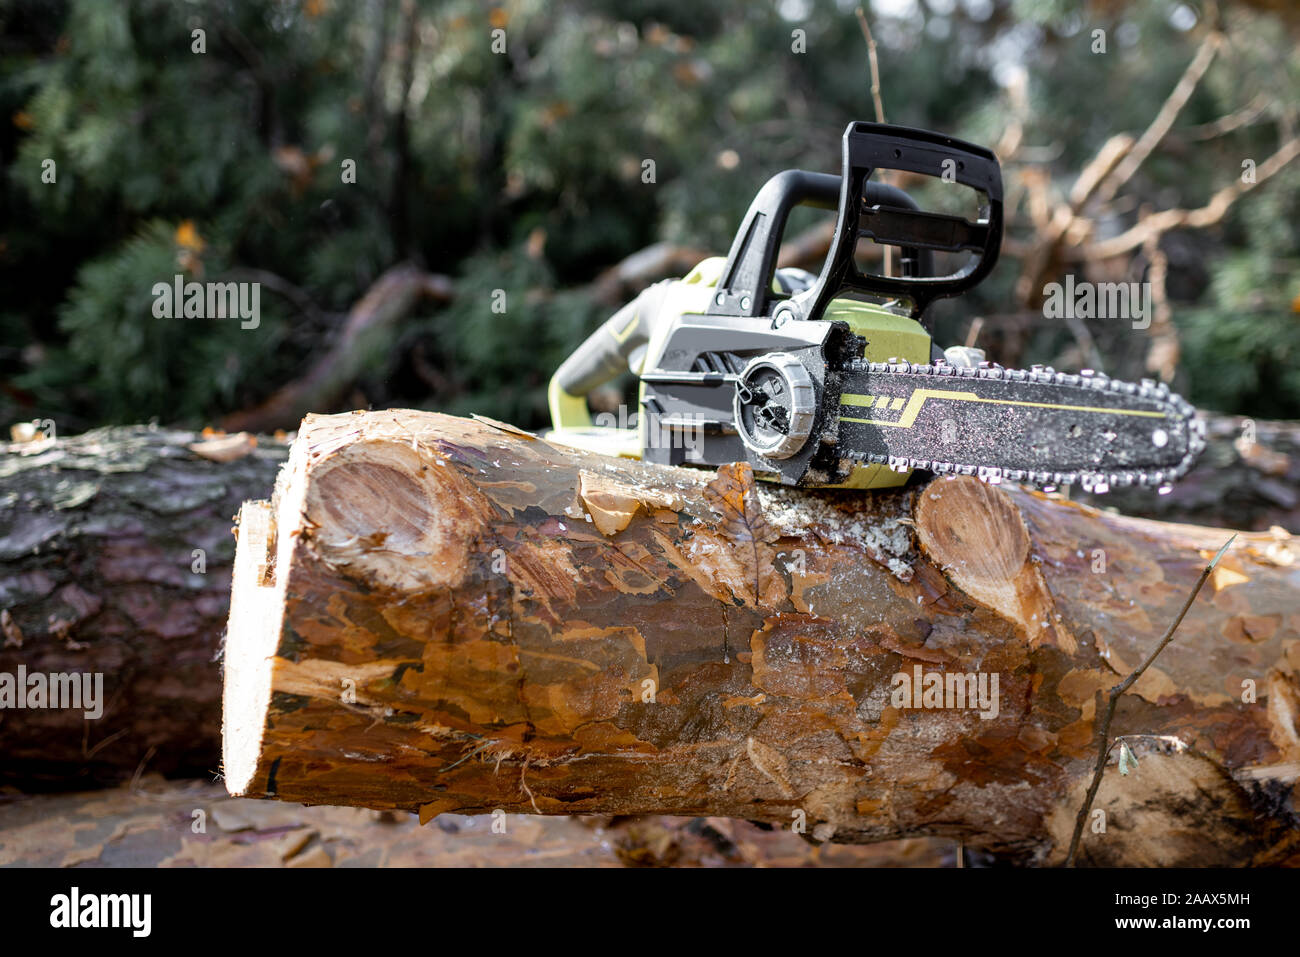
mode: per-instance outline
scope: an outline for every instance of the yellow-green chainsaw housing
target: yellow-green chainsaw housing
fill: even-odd
[[[640,460],[646,447],[645,381],[640,384],[639,397],[640,411],[635,428],[593,423],[585,396],[573,396],[561,387],[558,374],[550,383],[548,397],[553,429],[547,436],[549,441],[601,454]],[[851,333],[866,340],[862,358],[873,362],[895,358],[920,363],[930,360],[932,345],[930,336],[918,321],[878,305],[846,298],[832,300],[819,323],[846,323]],[[704,317],[726,260],[722,257],[712,257],[699,263],[686,277],[671,284],[656,317],[633,316],[623,325],[606,326],[601,332],[617,341],[635,333],[639,324],[654,322],[642,362],[630,370],[639,376],[653,370],[654,358],[662,355],[664,344],[677,324],[685,317]],[[894,470],[883,464],[856,464],[844,481],[826,487],[865,489],[894,487],[906,482],[911,472]],[[767,327],[767,319],[754,319],[756,327]],[[866,397],[854,396],[854,402],[862,403]]]

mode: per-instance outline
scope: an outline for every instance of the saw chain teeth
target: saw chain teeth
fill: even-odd
[[[847,362],[844,371],[873,374],[900,373],[939,377],[973,377],[1058,385],[1133,395],[1160,401],[1186,422],[1188,452],[1176,467],[1152,471],[1130,470],[1107,472],[1072,471],[1064,472],[1013,469],[939,460],[849,452],[842,457],[850,463],[866,465],[883,465],[894,471],[925,470],[937,475],[971,475],[991,484],[1005,482],[1034,485],[1050,490],[1075,486],[1096,494],[1103,494],[1114,488],[1155,487],[1162,493],[1169,491],[1169,484],[1187,473],[1206,444],[1206,424],[1192,405],[1162,382],[1146,378],[1135,384],[1113,379],[1102,372],[1086,369],[1076,374],[1059,372],[1048,366],[1035,365],[1030,370],[1006,369],[995,363],[981,362],[978,367],[955,366],[945,360],[937,359],[931,363],[916,364],[892,356],[886,363],[857,359]]]

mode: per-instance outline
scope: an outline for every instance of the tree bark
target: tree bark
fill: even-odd
[[[867,846],[815,846],[786,830],[761,828],[748,822],[713,818],[642,818],[509,816],[502,818],[441,815],[434,826],[421,828],[415,815],[230,798],[221,785],[205,780],[164,781],[151,774],[132,786],[56,795],[0,796],[0,867],[560,867],[676,866],[703,867],[779,866],[784,867],[954,867],[957,844],[947,840],[918,838]]]
[[[1226,533],[1128,518],[1038,494],[957,477],[880,494],[799,492],[756,484],[747,468],[672,469],[566,451],[502,424],[404,410],[306,418],[271,502],[247,502],[241,512],[225,670],[224,769],[231,794],[439,814],[504,812],[714,815],[804,829],[811,840],[855,843],[931,834],[1024,862],[1061,862],[1092,770],[1095,692],[1115,685],[1150,652]],[[1300,861],[1296,783],[1300,768],[1300,546],[1279,530],[1239,536],[1165,652],[1120,703],[1112,730],[1138,758],[1137,771],[1107,770],[1079,857],[1090,864],[1262,864]],[[903,694],[902,681],[947,682],[949,698]],[[992,693],[978,705],[954,699],[960,674]]]
[[[255,447],[233,436],[197,446],[206,454],[240,455],[231,461],[215,461],[189,449],[201,439],[192,433],[138,427],[105,429],[70,438],[0,446],[0,674],[102,673],[103,714],[88,721],[83,709],[0,709],[0,783],[28,788],[86,786],[128,778],[143,765],[152,772],[205,774],[218,768],[220,669],[216,661],[227,615],[234,542],[230,526],[242,500],[267,493],[288,451],[285,443],[265,440]]]

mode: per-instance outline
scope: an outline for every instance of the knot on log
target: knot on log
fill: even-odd
[[[934,480],[919,493],[915,513],[916,529],[923,550],[961,591],[1019,626],[1033,648],[1047,640],[1072,653],[1076,647],[1075,639],[1065,630],[1042,575],[1031,556],[1029,531],[1019,509],[1004,490],[967,475]]]

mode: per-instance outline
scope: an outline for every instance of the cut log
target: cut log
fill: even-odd
[[[240,448],[222,450],[219,439],[205,444],[202,456],[187,448],[201,439],[193,433],[137,427],[0,447],[0,673],[98,671],[104,674],[106,713],[92,723],[73,710],[0,711],[0,783],[28,788],[81,787],[129,778],[140,766],[173,774],[201,774],[220,765],[220,649],[229,607],[229,580],[234,548],[231,521],[241,502],[266,496],[288,446],[263,437],[252,453],[221,462]],[[1209,416],[1207,449],[1194,471],[1165,496],[1127,491],[1097,498],[1094,503],[1160,519],[1266,530],[1271,525],[1300,529],[1300,424]],[[206,577],[191,573],[196,546],[205,550]],[[1254,443],[1239,441],[1250,428]]]
[[[1092,769],[1095,691],[1113,686],[1150,652],[1225,536],[1223,531],[1125,518],[1039,494],[956,478],[884,493],[797,492],[756,483],[746,466],[678,470],[564,450],[502,424],[404,410],[306,418],[271,502],[250,502],[242,509],[225,664],[224,771],[232,795],[437,813],[672,814],[744,818],[802,831],[813,841],[869,842],[923,834],[959,839],[986,852],[1038,864],[1062,861]],[[1107,772],[1079,855],[1082,863],[1295,864],[1300,857],[1296,785],[1300,767],[1300,545],[1281,532],[1239,535],[1165,653],[1121,701],[1111,733],[1124,736],[1139,769]]]
[[[104,429],[74,437],[0,446],[0,681],[38,674],[102,674],[102,715],[87,721],[84,709],[3,707],[0,714],[0,783],[26,788],[81,787],[129,778],[138,770],[205,775],[219,767],[220,666],[216,661],[226,621],[234,546],[232,520],[244,499],[267,494],[288,451],[284,442],[227,437],[206,442],[193,433],[135,427]]]

